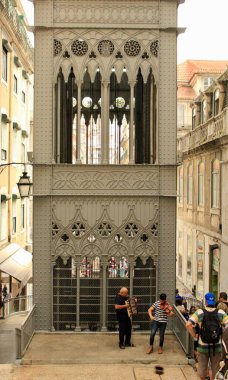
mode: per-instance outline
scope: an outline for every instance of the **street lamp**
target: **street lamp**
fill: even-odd
[[[32,188],[32,182],[30,182],[30,178],[27,173],[28,172],[24,171],[22,176],[20,176],[19,182],[17,184],[20,195],[21,198],[25,198],[30,196],[31,186]]]
[[[0,175],[2,172],[7,166],[12,165],[24,165],[24,169],[23,173],[22,177],[21,175],[19,181],[17,184],[20,195],[21,198],[25,198],[30,196],[31,189],[33,184],[30,180],[30,178],[26,171],[25,167],[25,163],[19,163],[11,162],[13,163],[0,164],[0,168],[2,167],[1,171],[0,169]],[[31,163],[28,164],[32,165]]]

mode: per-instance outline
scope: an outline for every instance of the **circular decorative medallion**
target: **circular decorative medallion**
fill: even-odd
[[[153,42],[152,42],[150,46],[150,50],[153,55],[157,57],[158,55],[158,40],[157,40]]]
[[[98,50],[101,55],[106,57],[109,56],[113,53],[114,49],[114,44],[109,40],[103,40],[99,42],[98,46]]]
[[[86,54],[88,50],[88,46],[86,42],[82,40],[76,40],[72,43],[71,48],[71,49],[74,55],[78,56],[82,56]]]
[[[62,43],[59,41],[55,39],[54,40],[54,56],[56,56],[60,54],[62,50]]]
[[[83,107],[88,108],[90,108],[92,105],[92,99],[89,97],[85,97],[82,99],[82,103]]]
[[[123,97],[117,97],[115,101],[116,107],[119,108],[123,108],[125,104],[125,101]]]
[[[130,40],[125,43],[124,48],[125,53],[129,56],[136,56],[140,53],[141,49],[140,45],[137,41],[133,40]]]

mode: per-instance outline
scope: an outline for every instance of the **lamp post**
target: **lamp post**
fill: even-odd
[[[1,169],[0,174],[1,174],[4,169],[8,166],[13,164],[14,165],[24,165],[24,169],[23,174],[24,175],[20,176],[19,182],[17,184],[21,199],[22,198],[27,198],[32,194],[30,194],[33,183],[30,180],[30,178],[25,169],[25,163],[14,163],[14,162],[12,163],[0,164]],[[32,165],[31,163],[28,164]]]
[[[22,176],[20,176],[19,182],[17,184],[20,195],[21,198],[25,198],[30,196],[31,188],[32,186],[32,182],[30,182],[30,177],[28,175],[26,171],[24,171]]]

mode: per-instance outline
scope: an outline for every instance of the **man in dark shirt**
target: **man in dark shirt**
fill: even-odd
[[[131,342],[131,328],[132,330],[131,320],[128,315],[127,309],[130,305],[126,305],[125,301],[127,301],[129,297],[128,294],[128,289],[124,287],[122,287],[116,296],[115,301],[115,307],[117,318],[119,325],[119,345],[120,349],[125,349],[126,346],[130,347],[134,347],[134,346]]]

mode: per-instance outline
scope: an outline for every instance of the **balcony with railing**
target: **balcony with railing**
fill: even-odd
[[[22,20],[18,14],[15,7],[15,2],[12,0],[0,0],[0,11],[8,20],[10,24],[12,29],[21,43],[26,53],[29,57],[31,60],[32,58],[32,46],[27,34],[26,28]]]
[[[205,144],[222,137],[228,134],[228,126],[226,121],[227,117],[227,110],[224,110],[222,113],[210,119],[205,123],[198,126],[194,129],[178,140],[178,146],[177,148],[178,152],[178,156],[181,156],[181,154],[189,151]]]

